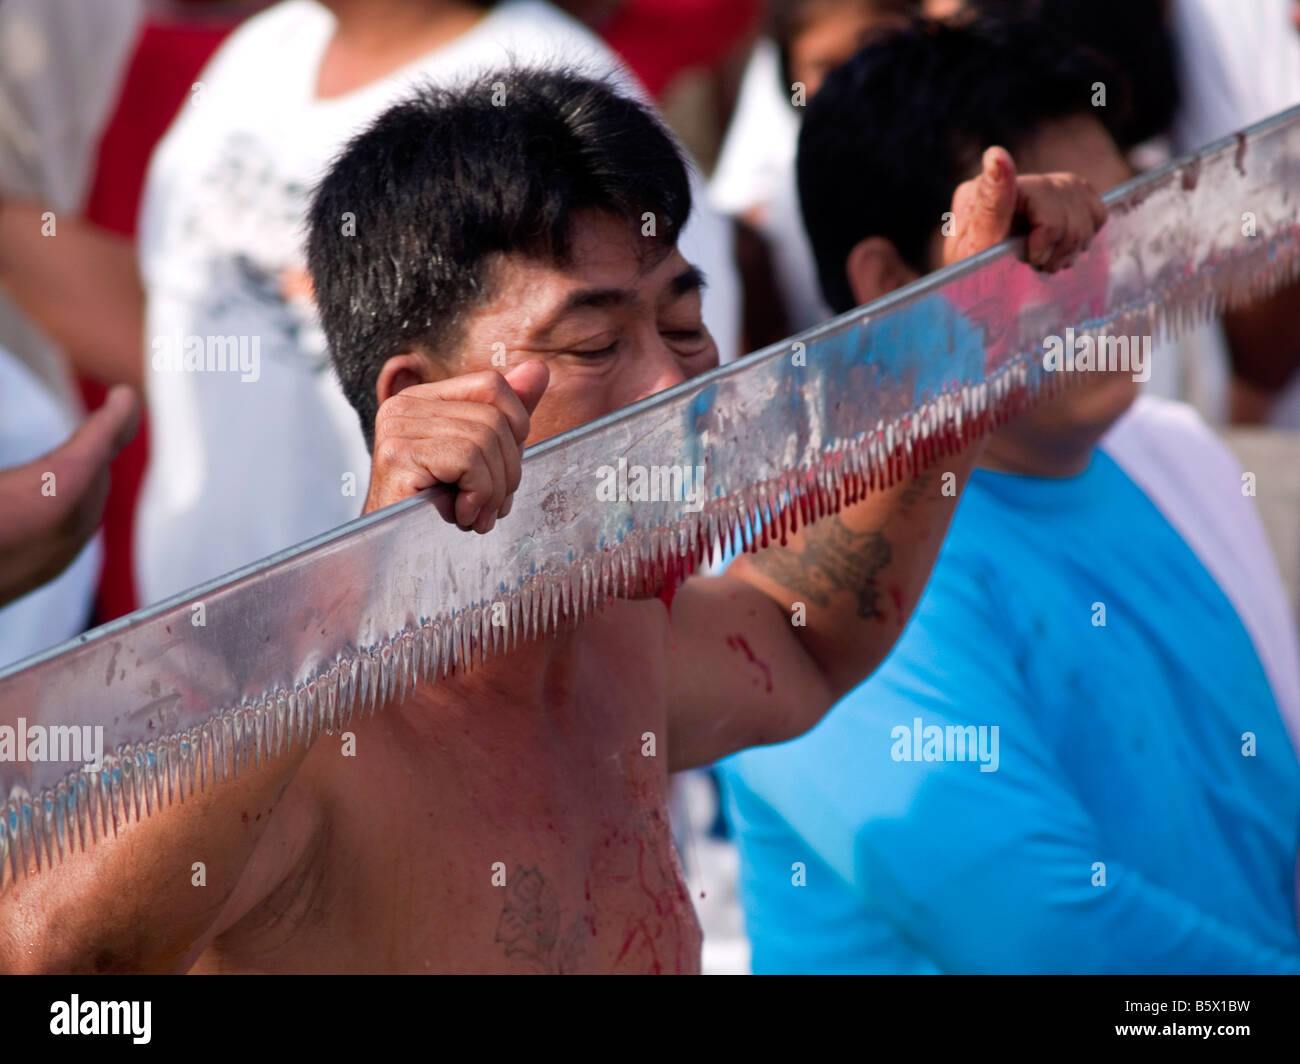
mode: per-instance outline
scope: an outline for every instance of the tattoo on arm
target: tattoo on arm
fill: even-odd
[[[910,512],[919,501],[927,495],[935,474],[935,470],[931,469],[913,478],[900,493],[899,500],[901,511],[905,513]]]
[[[843,589],[857,595],[857,615],[864,620],[884,620],[888,616],[881,607],[880,574],[895,560],[893,547],[882,531],[854,532],[847,527],[839,515],[832,515],[812,526],[805,538],[802,551],[773,547],[750,557],[751,564],[781,586],[801,594],[819,607],[828,607],[832,594]],[[909,514],[920,501],[933,498],[930,489],[936,471],[930,470],[911,480],[898,494],[898,514]]]
[[[812,529],[799,552],[777,547],[749,557],[750,564],[783,587],[802,594],[819,607],[827,607],[833,594],[843,589],[856,594],[858,617],[865,619],[885,619],[886,615],[880,605],[879,575],[891,562],[893,555],[891,544],[880,531],[855,532],[846,527],[838,515],[825,518]]]

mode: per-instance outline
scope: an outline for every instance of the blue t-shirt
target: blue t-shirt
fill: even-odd
[[[1295,905],[1296,854],[1300,843],[1300,768],[1255,646],[1230,602],[1187,543],[1113,459],[1099,449],[1083,475],[1057,480],[975,471],[926,591],[891,658],[807,735],[785,744],[742,752],[719,766],[741,853],[741,891],[756,972],[789,972],[1300,971]]]

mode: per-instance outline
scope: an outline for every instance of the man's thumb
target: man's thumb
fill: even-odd
[[[1017,198],[1016,178],[1017,174],[1015,165],[1007,149],[996,146],[987,149],[982,158],[982,174],[976,185],[976,193],[974,207],[979,219],[972,219],[982,231],[987,228],[991,244],[1003,239],[1010,229],[1015,213]]]
[[[506,381],[519,398],[529,415],[533,413],[549,382],[549,367],[541,360],[531,360],[516,367],[504,376]]]
[[[134,393],[128,386],[118,385],[110,391],[103,405],[89,415],[69,440],[51,454],[48,461],[50,465],[65,469],[73,478],[90,477],[107,466],[136,433],[139,420],[139,407]]]

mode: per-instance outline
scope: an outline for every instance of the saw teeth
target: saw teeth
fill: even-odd
[[[122,819],[122,799],[121,776],[118,758],[114,757],[108,767],[109,786],[108,803],[108,812],[111,822],[113,835],[116,839]]]
[[[343,715],[343,725],[350,724],[358,700],[360,664],[359,658],[353,658],[350,662],[346,663],[340,675],[344,688],[342,695]]]
[[[312,727],[324,731],[326,723],[325,706],[321,704],[320,690],[314,679],[312,682],[304,685],[302,696],[304,703],[307,707],[307,718]]]
[[[364,682],[364,694],[363,711],[373,718],[378,697],[380,684],[382,677],[378,661],[373,650],[364,655],[362,662]]]
[[[145,816],[152,816],[154,809],[154,804],[157,798],[156,788],[155,759],[144,743],[137,745],[138,781],[138,790],[144,801],[137,801],[137,815],[142,809]]]
[[[364,653],[359,659],[358,696],[358,709],[360,715],[364,715],[370,686],[372,681],[369,656]]]
[[[324,688],[324,698],[327,727],[337,731],[340,725],[339,712],[339,685],[341,681],[342,671],[336,662],[326,680]]]
[[[395,679],[394,675],[392,651],[391,646],[385,644],[378,652],[378,665],[380,682],[378,695],[372,706],[372,715],[377,705],[387,704],[391,695]]]
[[[244,722],[242,713],[237,708],[228,715],[228,735],[231,763],[231,777],[237,776],[240,771],[245,767],[241,762],[244,734]],[[290,694],[291,704],[294,697]]]
[[[559,571],[533,572],[518,588],[498,594],[508,623],[494,627],[490,601],[453,615],[431,617],[368,648],[351,648],[325,669],[298,682],[292,691],[276,690],[179,733],[104,752],[100,772],[75,771],[40,794],[11,793],[0,804],[0,886],[51,865],[163,807],[230,778],[328,730],[342,730],[360,713],[405,696],[422,680],[432,682],[479,662],[558,629],[561,615],[570,627],[600,606],[661,581],[666,588],[724,552],[753,551],[859,499],[918,473],[1004,424],[1040,393],[1053,396],[1071,385],[1076,375],[1043,373],[1038,351],[1015,356],[985,377],[934,396],[904,417],[883,421],[847,440],[825,440],[816,462],[707,500],[700,512],[683,514],[677,524],[633,532],[627,540]],[[1100,320],[1075,326],[1075,335],[1153,335],[1169,340],[1225,312],[1268,295],[1300,277],[1300,227],[1289,224],[1271,238],[1253,240],[1248,248]]]
[[[54,841],[59,862],[63,859],[66,830],[65,816],[67,792],[66,782],[61,781],[54,791],[52,799],[47,797],[47,806],[50,807],[52,819],[54,823]]]

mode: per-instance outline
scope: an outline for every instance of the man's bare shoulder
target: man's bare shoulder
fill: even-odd
[[[328,797],[310,772],[314,749],[278,797],[259,807],[251,805],[236,812],[241,827],[262,833],[210,935],[201,944],[192,973],[260,969],[255,961],[258,951],[247,948],[261,940],[270,923],[287,926],[310,909],[310,901],[323,870],[322,856],[328,832]]]

